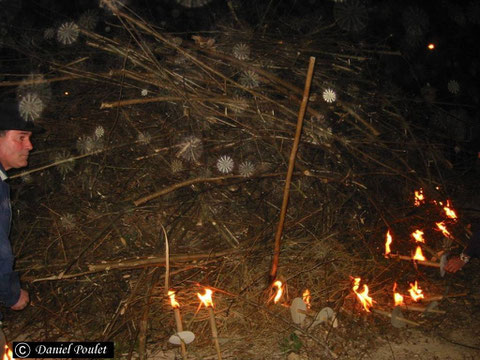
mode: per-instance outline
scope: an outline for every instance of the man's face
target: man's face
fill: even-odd
[[[14,130],[7,130],[4,136],[0,136],[0,161],[5,170],[8,170],[12,168],[19,168],[27,166],[29,153],[33,148],[30,139],[32,133],[28,131]]]

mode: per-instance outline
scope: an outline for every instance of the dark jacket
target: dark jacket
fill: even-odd
[[[468,242],[466,247],[463,252],[463,254],[467,255],[467,256],[480,258],[480,222],[474,222],[476,223],[472,223],[471,230],[472,230],[472,234]]]
[[[0,174],[1,178],[0,183],[0,302],[9,307],[14,305],[18,301],[20,294],[20,283],[18,274],[13,271],[14,258],[9,238],[11,222],[10,190],[9,186],[5,181],[6,177],[6,173],[2,165],[0,163]]]

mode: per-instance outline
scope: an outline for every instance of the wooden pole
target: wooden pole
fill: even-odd
[[[183,328],[181,316],[179,307],[175,307],[173,308],[177,332],[178,333],[183,332]],[[187,358],[186,346],[182,338],[179,335],[179,337],[181,341],[181,345],[180,343],[181,348],[182,360],[186,360]]]
[[[275,237],[274,251],[270,275],[270,286],[272,286],[275,280],[277,275],[280,251],[280,243],[283,231],[288,203],[290,185],[295,164],[295,160],[299,144],[303,123],[303,121],[308,101],[315,63],[315,57],[310,57],[309,65],[307,75],[302,102],[300,108],[297,121],[296,132],[292,149],[290,155],[289,163],[286,180],[280,217]]]
[[[207,309],[208,309],[210,324],[212,336],[215,346],[218,360],[222,360],[221,352],[219,343],[218,338],[218,333],[216,325],[214,313],[213,308],[212,306],[208,306]]]

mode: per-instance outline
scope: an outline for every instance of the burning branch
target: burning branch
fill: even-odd
[[[398,283],[394,282],[393,290],[394,296],[394,302],[395,306],[400,306],[404,305],[404,300],[403,296],[399,293],[396,292],[397,284]]]
[[[360,285],[361,277],[356,277],[358,278],[354,278],[354,283],[353,290],[362,304],[364,308],[367,312],[370,312],[370,309],[373,305],[373,299],[368,295],[369,291],[368,287],[365,283],[363,286],[363,291],[358,293],[358,289]]]
[[[417,242],[425,243],[425,241],[423,237],[424,233],[423,231],[417,229],[416,231],[411,234],[412,236],[415,240]]]
[[[388,230],[386,235],[385,250],[385,257],[389,257],[387,256],[391,253],[391,249],[390,246],[392,243],[392,237],[389,230]]]
[[[423,193],[423,189],[421,187],[419,190],[415,190],[414,192],[415,196],[414,202],[414,206],[418,207],[419,206],[425,202],[425,198]]]
[[[409,289],[410,297],[416,302],[424,298],[423,292],[418,285],[418,284],[416,280],[414,284],[410,283],[411,288]]]
[[[445,212],[447,217],[456,221],[457,220],[457,216],[455,210],[454,211],[451,207],[450,201],[448,199],[447,202],[446,206],[443,207],[443,209]]]
[[[413,257],[411,258],[414,260],[422,261],[426,261],[426,259],[424,255],[423,254],[422,250],[420,246],[417,246],[416,251]]]

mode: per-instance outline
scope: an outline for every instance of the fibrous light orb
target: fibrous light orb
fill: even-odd
[[[255,170],[255,165],[250,161],[243,161],[239,166],[239,174],[245,177],[250,177],[254,174]]]
[[[243,113],[245,111],[249,108],[249,104],[247,99],[241,96],[237,95],[235,95],[232,102],[228,104],[228,108],[231,109],[234,113],[239,114]]]
[[[58,28],[57,33],[57,40],[61,43],[65,45],[70,45],[74,43],[78,38],[79,34],[79,27],[73,22],[67,22],[65,23],[64,23]]]
[[[411,6],[406,8],[402,14],[402,22],[404,27],[406,31],[407,41],[410,45],[417,46],[422,40],[428,30],[429,26],[429,18],[427,14],[424,10],[417,6]]]
[[[137,141],[145,145],[150,143],[151,141],[151,135],[147,132],[139,132],[138,136],[137,137]]]
[[[56,31],[55,28],[51,27],[50,27],[46,29],[45,28],[43,35],[44,39],[46,40],[50,40],[54,38],[55,36]]]
[[[42,101],[36,93],[29,93],[22,97],[19,103],[19,110],[20,114],[25,121],[33,121],[38,118],[39,118],[44,108],[44,105]]]
[[[96,138],[100,138],[104,136],[105,132],[104,128],[101,126],[97,126],[95,129],[94,134]]]
[[[219,171],[224,174],[226,174],[230,173],[233,169],[234,165],[234,161],[231,157],[227,155],[222,155],[217,161],[216,166],[218,170]]]
[[[197,8],[202,7],[210,3],[212,1],[210,0],[175,0],[178,4],[184,7],[191,8]]]
[[[177,146],[179,150],[176,155],[176,157],[181,157],[188,161],[193,161],[191,162],[199,163],[200,156],[203,152],[203,146],[202,142],[198,137],[194,136],[188,136],[182,140]]]
[[[93,152],[95,149],[95,141],[93,137],[83,135],[77,141],[76,146],[78,151],[82,154],[87,154]]]
[[[447,88],[448,86],[448,91],[452,94],[457,95],[460,91],[460,87],[459,83],[455,80],[450,80],[448,83]]]
[[[179,159],[174,159],[171,163],[171,169],[172,173],[177,173],[183,171],[184,167],[183,166],[183,162]]]
[[[336,101],[336,95],[335,91],[330,88],[328,88],[324,90],[322,95],[324,100],[329,103],[334,103],[332,102]]]
[[[71,155],[69,151],[67,151],[63,150],[56,154],[55,155],[53,159],[55,163],[59,163],[57,165],[57,169],[60,173],[63,177],[64,176],[68,173],[73,171],[75,163],[73,159],[71,159]]]
[[[78,22],[78,26],[86,30],[91,31],[95,29],[99,21],[99,15],[97,10],[93,9],[90,9],[86,11],[79,17]]]
[[[343,30],[351,32],[359,32],[365,28],[368,21],[368,12],[366,7],[363,1],[359,0],[346,0],[341,2],[336,2],[334,5],[333,12],[334,18],[338,26]]]
[[[255,71],[249,70],[245,71],[244,71],[240,77],[239,81],[241,85],[247,88],[254,88],[259,86],[259,77],[258,75]]]
[[[240,60],[248,60],[250,57],[250,46],[245,43],[238,43],[236,44],[235,44],[232,50],[234,57]]]

